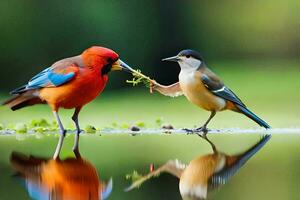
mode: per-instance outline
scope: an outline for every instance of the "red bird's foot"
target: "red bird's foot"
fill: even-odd
[[[81,129],[79,130],[75,130],[75,134],[80,134],[85,132],[85,131]]]

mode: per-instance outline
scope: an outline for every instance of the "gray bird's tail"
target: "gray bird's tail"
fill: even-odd
[[[246,162],[248,160],[262,148],[271,138],[271,135],[269,134],[265,135],[263,135],[260,141],[253,146],[245,152],[242,154],[237,157],[240,157],[240,162]]]
[[[260,141],[253,146],[245,152],[241,154],[234,156],[231,157],[236,159],[233,163],[229,165],[219,172],[213,175],[210,180],[209,187],[210,189],[214,189],[222,185],[226,184],[231,177],[238,172],[245,163],[260,150],[261,150],[270,139],[271,135],[268,134],[263,136]]]
[[[261,126],[267,129],[271,128],[265,121],[261,119],[256,115],[248,109],[246,107],[239,105],[236,104],[236,106],[239,110],[239,111],[245,115],[249,118],[251,119]]]

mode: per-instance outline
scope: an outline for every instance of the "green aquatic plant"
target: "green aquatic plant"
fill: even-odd
[[[113,128],[117,128],[118,126],[119,125],[115,122],[113,122],[112,125]]]
[[[17,133],[23,134],[28,132],[26,131],[28,130],[27,127],[27,125],[23,123],[20,123],[16,124],[16,126],[14,128],[16,132]]]
[[[47,130],[45,128],[41,127],[36,127],[32,129],[34,132],[39,133],[43,133]]]
[[[49,127],[50,125],[47,121],[46,119],[34,119],[29,123],[28,127],[29,125],[29,128],[38,127]]]
[[[129,129],[130,127],[131,126],[127,123],[122,123],[121,126],[122,129]]]
[[[160,117],[156,119],[155,122],[158,127],[161,127],[164,121],[165,120],[161,117]]]
[[[136,126],[140,128],[145,128],[146,126],[145,122],[139,121],[135,123]]]
[[[87,125],[84,130],[85,130],[86,133],[91,134],[95,134],[97,130],[94,126],[90,125]]]

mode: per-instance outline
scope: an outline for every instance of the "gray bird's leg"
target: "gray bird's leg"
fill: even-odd
[[[60,130],[60,136],[55,152],[53,158],[53,159],[57,160],[55,159],[59,158],[59,156],[63,143],[65,137],[66,131],[64,128],[59,116],[57,112],[58,111],[53,111],[53,113],[59,126]]]
[[[81,131],[78,121],[78,116],[81,109],[81,107],[77,107],[79,108],[76,108],[74,113],[72,117],[73,122],[74,121],[76,128],[75,138],[74,141],[73,151],[77,157],[79,154],[80,156],[79,151],[79,138]]]
[[[213,142],[210,141],[212,140],[209,140],[206,134],[203,135],[199,134],[197,135],[199,136],[205,140],[211,145],[212,149],[215,154],[218,153],[217,149]]]
[[[205,133],[203,134],[206,135],[208,131],[207,126],[211,120],[216,114],[216,111],[212,111],[210,116],[203,126],[196,129],[196,131],[201,132]]]
[[[216,114],[216,111],[212,111],[209,118],[208,119],[203,126],[200,127],[195,129],[182,129],[184,130],[188,133],[186,134],[191,134],[196,133],[203,132],[203,133],[205,136],[208,132],[207,126],[211,120]]]

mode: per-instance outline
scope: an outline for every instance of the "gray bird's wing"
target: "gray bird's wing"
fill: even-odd
[[[217,78],[211,74],[204,74],[201,76],[201,80],[207,89],[215,95],[224,99],[232,102],[241,106],[246,107],[244,103],[235,95],[233,91],[232,91],[227,87]]]
[[[271,137],[271,135],[264,135],[260,140],[259,142],[258,142],[246,151],[240,154],[233,156],[227,156],[226,161],[226,166],[219,172],[215,174],[210,178],[209,183],[209,190],[214,189],[222,185],[226,184],[231,177],[237,172],[238,172],[243,165],[253,156],[268,142]]]

